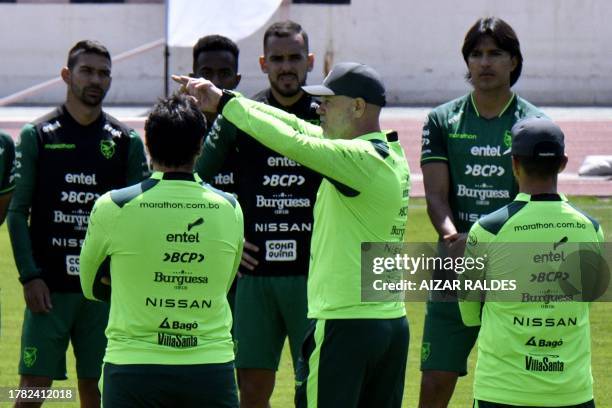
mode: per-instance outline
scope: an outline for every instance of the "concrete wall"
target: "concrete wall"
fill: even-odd
[[[612,105],[612,3],[604,0],[474,0],[459,3],[453,0],[352,0],[351,6],[295,5],[285,2],[270,20],[290,18],[300,22],[310,35],[311,50],[317,55],[315,67],[309,78],[310,83],[321,81],[324,56],[334,61],[354,60],[373,65],[381,72],[386,81],[391,103],[431,105],[459,95],[470,89],[463,78],[466,70],[460,51],[465,32],[479,16],[494,15],[502,17],[514,27],[521,41],[524,58],[523,75],[515,87],[519,93],[536,103],[545,104]],[[0,26],[5,33],[1,38],[12,40],[0,43],[3,59],[0,69],[0,95],[4,96],[54,76],[65,61],[67,49],[82,37],[97,38],[108,45],[112,53],[116,54],[164,36],[164,5],[0,5]],[[112,103],[150,103],[163,92],[163,52],[159,47],[130,61],[114,65],[114,84],[107,100]],[[241,50],[240,69],[243,75],[240,90],[249,95],[266,86],[266,78],[259,70],[257,59],[262,50],[263,28],[239,43]],[[191,71],[191,49],[172,48],[170,63],[171,72],[186,73]],[[61,85],[26,101],[30,103],[54,103],[62,99],[64,90]]]

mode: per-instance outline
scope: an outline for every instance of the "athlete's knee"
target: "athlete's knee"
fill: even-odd
[[[81,408],[99,408],[101,404],[101,395],[98,386],[98,380],[92,379],[79,379],[78,382],[79,395],[81,403]]]
[[[273,391],[275,383],[275,371],[271,370],[253,369],[238,369],[238,377],[240,396],[240,404],[241,408],[265,408],[269,407],[269,401]]]
[[[424,370],[422,373],[419,403],[419,408],[446,408],[452,396],[456,383],[458,377],[458,373],[453,372]]]
[[[22,389],[32,387],[48,388],[51,387],[53,380],[49,377],[42,376],[22,375],[20,378],[19,388]],[[18,400],[13,407],[18,408],[26,407],[30,408],[34,408],[42,406],[42,402],[38,403],[34,403],[29,401],[22,401],[24,402]]]

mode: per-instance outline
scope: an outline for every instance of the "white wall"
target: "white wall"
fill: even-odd
[[[460,51],[465,32],[480,16],[495,15],[502,17],[514,27],[520,39],[525,60],[522,75],[516,86],[516,91],[537,104],[556,104],[612,105],[612,2],[601,0],[474,0],[463,2],[452,0],[353,0],[350,6],[293,5],[285,3],[270,20],[290,18],[301,23],[310,36],[311,49],[316,55],[315,68],[309,78],[310,84],[322,80],[322,62],[326,52],[334,61],[353,60],[373,65],[386,79],[390,103],[429,105],[458,96],[469,88],[464,79],[465,67]],[[67,50],[77,40],[85,37],[96,38],[107,44],[113,55],[164,36],[164,5],[19,5],[0,5],[0,26],[4,32],[0,46],[4,60],[0,67],[0,97],[54,76],[65,62]],[[107,100],[112,103],[150,103],[163,92],[163,65],[162,50],[158,49],[113,67],[114,83]],[[257,58],[261,52],[264,28],[238,43],[241,49],[240,69],[244,77],[239,90],[249,95],[266,86],[266,78],[259,70]],[[171,51],[171,72],[186,73],[191,71],[191,49],[174,47]],[[64,87],[60,86],[25,102],[51,103],[63,99]]]

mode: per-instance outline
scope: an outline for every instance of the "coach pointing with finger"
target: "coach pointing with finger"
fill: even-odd
[[[308,282],[308,316],[315,320],[305,339],[298,377],[297,407],[349,407],[366,406],[401,407],[409,335],[404,304],[400,302],[361,302],[360,246],[363,241],[402,241],[406,220],[405,211],[410,187],[409,168],[396,132],[381,132],[379,120],[381,109],[385,104],[385,88],[379,74],[369,66],[351,62],[336,64],[321,86],[303,86],[305,92],[321,97],[320,114],[322,126],[315,126],[282,111],[217,88],[207,80],[174,77],[198,102],[203,111],[217,111],[243,131],[270,148],[322,175],[323,179],[318,191],[314,214],[314,226]],[[347,375],[337,375],[340,369]]]

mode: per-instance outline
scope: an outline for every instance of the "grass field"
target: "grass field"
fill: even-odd
[[[18,384],[17,367],[19,355],[19,343],[24,304],[21,287],[18,281],[5,224],[0,229],[0,299],[2,310],[2,323],[0,341],[0,387],[14,387]],[[593,374],[595,381],[595,400],[598,407],[608,408],[612,406],[612,303],[594,303],[591,312],[593,355]],[[416,407],[417,403],[420,378],[419,365],[421,339],[424,311],[424,303],[408,303],[406,307],[411,331],[408,368],[405,382],[404,407]],[[411,242],[430,242],[435,240],[435,235],[427,217],[423,199],[412,199],[410,209],[407,236]],[[288,347],[285,348],[277,378],[277,382],[271,405],[277,407],[293,407],[293,378]],[[600,221],[606,234],[606,242],[612,241],[612,199],[576,198],[571,201]],[[450,408],[471,407],[473,366],[476,354],[474,350],[470,358],[470,375],[459,380]],[[68,368],[69,380],[55,383],[58,387],[76,387],[73,352],[69,351]],[[51,407],[78,406],[77,403],[68,404],[52,403]],[[2,407],[10,405],[1,403]]]

